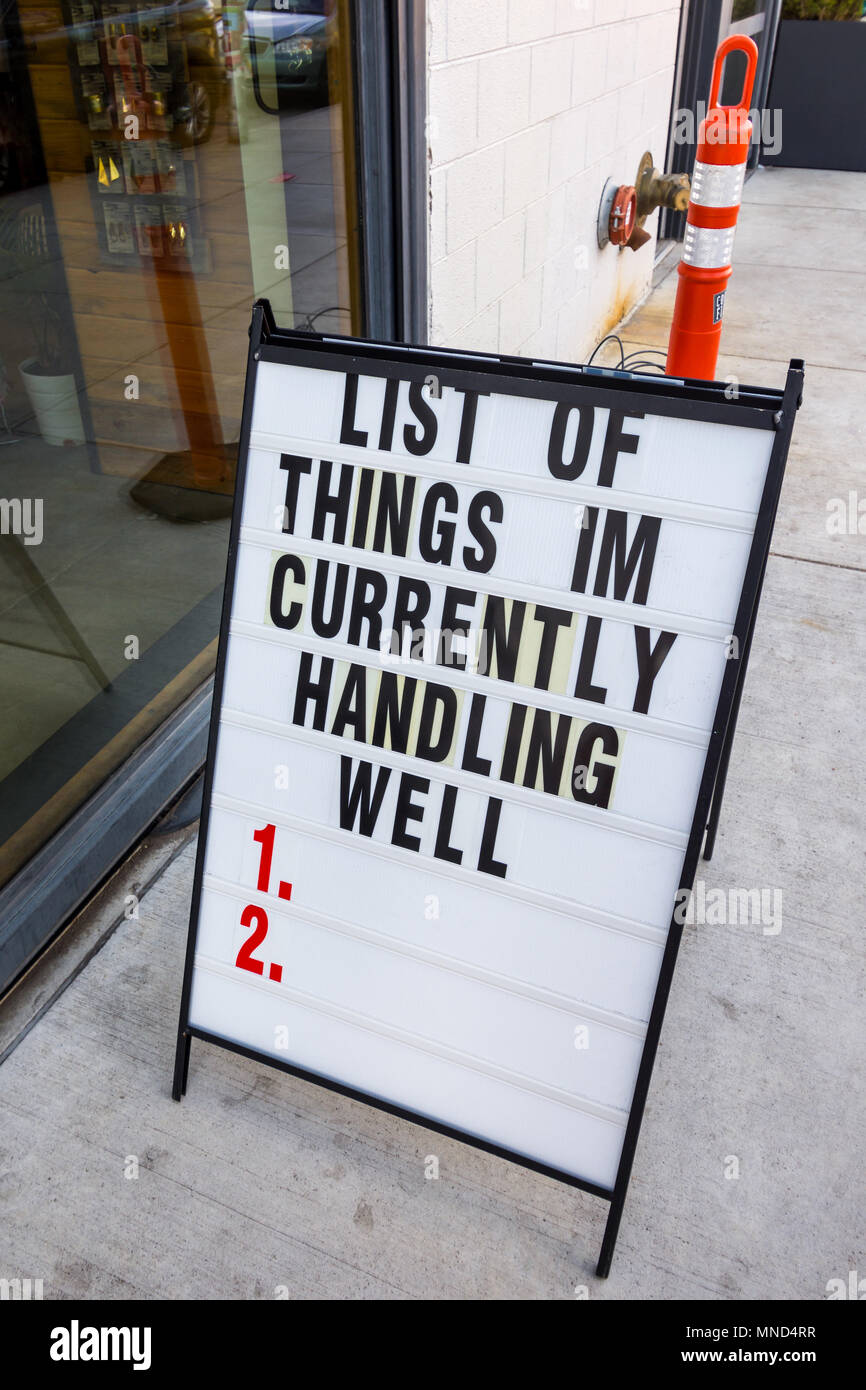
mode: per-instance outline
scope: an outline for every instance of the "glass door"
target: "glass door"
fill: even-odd
[[[247,5],[227,8],[230,64],[256,293],[270,297],[278,322],[299,328],[347,333],[359,325],[358,223],[352,162],[354,139],[348,65],[340,43],[340,11],[334,0],[248,0]],[[289,271],[275,279],[278,265]]]
[[[780,9],[779,0],[723,0],[719,28],[719,41],[733,34],[744,34],[752,38],[758,47],[759,58],[751,106],[761,123],[761,130],[754,137],[749,153],[748,168],[753,170],[759,163],[762,139],[769,144],[775,137],[774,114],[765,110],[773,48]],[[728,63],[730,70],[726,72],[721,95],[723,103],[733,101],[742,89],[743,65]]]
[[[7,0],[0,12],[0,733],[0,890],[207,678],[214,666],[252,301],[269,296],[279,323],[323,331],[363,332],[350,7],[341,0],[253,0],[222,4],[207,0]],[[0,990],[32,954],[39,930],[13,941],[0,925]]]
[[[706,109],[715,54],[720,43],[731,34],[742,33],[753,38],[759,49],[759,59],[751,105],[759,126],[752,141],[747,168],[752,170],[760,160],[762,134],[766,144],[776,137],[775,113],[766,111],[766,97],[782,0],[684,0],[681,21],[668,147],[667,167],[676,172],[692,173],[696,153],[695,139],[699,122]],[[721,95],[722,102],[728,103],[741,93],[745,66],[745,56],[734,52],[726,62]],[[661,232],[663,237],[683,240],[686,214],[666,211],[662,215]]]

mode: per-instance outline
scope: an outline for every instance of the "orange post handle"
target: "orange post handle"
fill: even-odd
[[[746,53],[747,65],[742,92],[739,101],[721,107],[722,110],[740,110],[749,112],[758,60],[758,49],[753,40],[746,35],[734,34],[725,39],[718,47],[715,58],[712,77],[708,109],[717,107],[722,74],[725,62],[729,54],[735,51]]]
[[[731,254],[752,130],[749,113],[759,52],[751,37],[735,33],[719,44],[714,61],[708,111],[701,123],[683,254],[678,270],[678,285],[666,362],[666,374],[708,380],[714,377],[720,344],[725,296],[731,273]],[[719,106],[719,94],[726,60],[733,51],[746,54],[746,72],[738,101]]]

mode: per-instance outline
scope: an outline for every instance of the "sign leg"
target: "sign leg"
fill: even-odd
[[[756,603],[749,626],[741,657],[740,673],[734,695],[715,784],[702,856],[705,861],[711,861],[715,843],[738,716],[746,675],[755,623],[757,608]]]
[[[605,1227],[600,1253],[596,1269],[596,1277],[605,1278],[609,1275],[625,1201],[625,1191],[615,1193],[611,1200],[609,1212]]]
[[[708,861],[712,858],[732,746],[766,569],[769,550],[769,535],[768,544],[761,569],[741,658],[741,669],[733,699],[711,805],[703,854],[704,861]],[[771,467],[774,459],[784,467],[796,412],[802,403],[803,381],[803,361],[793,358],[789,367],[781,411],[776,419],[779,430],[771,459]],[[781,487],[781,472],[778,487],[773,503],[770,524],[770,534],[775,519]]]
[[[192,1038],[186,1031],[180,1031],[178,1035],[176,1053],[172,1096],[174,1100],[179,1102],[186,1091]]]
[[[710,861],[712,857],[720,816],[736,725],[738,711],[744,680],[744,671],[737,687],[717,775],[710,812],[707,824],[707,831],[702,856],[705,861]]]

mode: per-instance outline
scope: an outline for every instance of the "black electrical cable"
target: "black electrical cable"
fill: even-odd
[[[623,343],[617,334],[608,334],[597,344],[585,365],[591,366],[596,355],[607,341],[614,341],[618,344],[620,351],[620,357],[619,370],[624,369],[625,361],[625,357]]]
[[[339,305],[334,305],[323,308],[306,316],[301,326],[302,331],[307,330],[314,331],[314,325],[317,319],[328,313],[337,313],[349,315],[351,311]]]
[[[654,371],[665,375],[663,362],[656,362],[649,360],[656,356],[666,360],[667,352],[661,349],[644,348],[636,349],[626,355],[622,339],[616,334],[608,334],[596,345],[587,361],[586,366],[591,366],[599,352],[607,342],[616,342],[620,350],[620,358],[618,367],[613,370],[638,371],[642,370],[646,372]]]
[[[626,370],[638,372],[654,372],[664,375],[666,364],[666,352],[660,349],[644,348],[634,350],[625,357],[624,366]],[[657,356],[664,360],[660,361],[652,360]]]

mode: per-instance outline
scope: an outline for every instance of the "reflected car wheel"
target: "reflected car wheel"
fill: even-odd
[[[187,139],[193,144],[199,144],[208,139],[212,131],[215,118],[214,100],[206,83],[198,79],[190,79],[187,91],[187,113],[184,120],[184,131]]]

